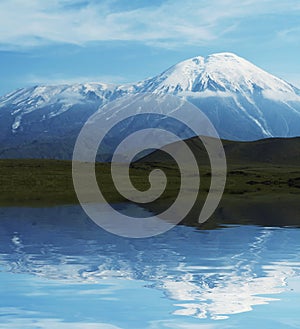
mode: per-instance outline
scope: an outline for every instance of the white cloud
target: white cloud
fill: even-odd
[[[283,31],[278,32],[278,36],[282,39],[286,41],[292,42],[296,42],[300,40],[300,26],[297,26],[292,28],[281,30]]]
[[[122,1],[85,1],[85,6],[82,1],[58,0],[47,1],[31,0],[1,0],[0,5],[0,40],[1,48],[9,48],[35,46],[55,42],[83,45],[88,42],[117,40],[138,41],[162,47],[168,47],[185,44],[199,44],[219,38],[238,26],[239,21],[245,17],[262,14],[284,13],[291,11],[300,11],[299,0],[289,0],[289,4],[280,2],[276,0],[245,0],[241,3],[235,0],[188,0],[183,2],[178,0],[166,1],[157,6],[151,5],[129,10],[122,9]]]
[[[84,83],[101,82],[103,83],[120,84],[128,82],[124,77],[120,76],[110,75],[88,76],[79,76],[67,77],[63,77],[59,75],[52,75],[42,76],[31,74],[23,78],[23,82],[27,84],[33,85],[37,84],[48,85],[58,85],[69,84]]]

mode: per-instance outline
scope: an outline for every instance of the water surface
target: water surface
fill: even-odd
[[[0,208],[0,328],[26,329],[31,328],[94,328],[107,329],[206,328],[300,328],[300,229],[250,226],[230,226],[220,229],[202,231],[191,227],[179,226],[164,234],[147,239],[127,239],[115,236],[104,231],[87,218],[78,206],[63,206],[48,208]]]

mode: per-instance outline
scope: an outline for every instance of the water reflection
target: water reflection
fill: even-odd
[[[68,285],[72,284],[67,293],[73,296],[93,296],[111,303],[120,297],[114,291],[125,285],[129,291],[136,294],[136,300],[132,299],[132,303],[143,303],[143,289],[162,292],[166,300],[173,305],[172,312],[174,316],[182,316],[218,320],[227,318],[231,315],[252,310],[254,305],[261,305],[280,299],[280,294],[290,289],[289,278],[298,277],[300,272],[300,230],[247,226],[236,227],[207,231],[198,231],[190,227],[178,226],[163,235],[139,240],[121,238],[103,231],[85,216],[79,207],[73,206],[47,208],[1,208],[0,213],[0,260],[2,273],[16,273],[33,275],[38,278],[45,278]],[[41,297],[45,292],[41,289],[35,289],[31,293]],[[6,314],[10,312],[2,301],[0,310]],[[156,297],[159,308],[160,297]],[[97,328],[102,328],[98,322]],[[31,294],[29,289],[26,294]]]

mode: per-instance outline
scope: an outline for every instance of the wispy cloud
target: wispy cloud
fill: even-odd
[[[58,85],[67,84],[84,83],[99,82],[115,84],[120,84],[129,82],[124,78],[125,77],[112,75],[89,76],[76,76],[68,77],[57,75],[51,75],[43,76],[30,74],[30,75],[23,77],[24,83],[32,85],[38,84],[49,85]]]
[[[162,47],[167,47],[185,44],[199,44],[218,39],[238,26],[239,21],[246,17],[263,14],[269,14],[300,11],[299,0],[288,0],[289,4],[273,0],[245,0],[241,3],[234,0],[188,0],[183,2],[178,0],[165,1],[158,5],[153,5],[149,2],[145,1],[144,5],[139,7],[124,7],[124,2],[119,0],[111,1],[99,1],[89,0],[85,1],[57,0],[48,1],[30,0],[1,0],[0,5],[0,48],[32,47],[50,43],[65,43],[83,45],[89,42],[118,40],[137,41]]]
[[[292,28],[286,29],[285,29],[279,32],[278,35],[280,38],[286,40],[284,41],[295,42],[300,41],[300,26],[297,26]]]

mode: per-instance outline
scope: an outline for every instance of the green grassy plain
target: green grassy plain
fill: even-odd
[[[7,205],[40,204],[38,205],[73,203],[78,203],[73,186],[70,161],[32,159],[28,160],[14,160],[0,160],[0,205]],[[229,165],[225,193],[225,197],[234,196],[239,199],[254,198],[258,197],[268,199],[280,196],[289,197],[300,196],[300,168],[296,166],[289,166],[265,165],[253,165],[233,165]],[[169,183],[166,193],[163,194],[162,199],[172,198],[177,194],[180,181],[177,168],[173,164],[147,163],[139,163],[132,166],[131,175],[133,183],[138,189],[145,190],[149,187],[148,176],[152,169],[160,168],[164,170],[168,178]],[[106,163],[96,164],[97,177],[101,180],[101,188],[110,202],[118,202],[125,201],[117,192],[113,186],[110,175],[110,165]],[[204,193],[208,191],[210,183],[210,172],[208,167],[201,167],[200,171],[201,177],[201,191]]]
[[[281,139],[275,141],[246,143],[224,142],[225,150],[227,157],[228,171],[225,191],[221,202],[213,217],[206,225],[215,221],[230,223],[243,221],[267,225],[275,222],[279,225],[300,225],[300,167],[298,163],[300,139],[291,139],[284,143]],[[36,159],[1,159],[0,164],[0,206],[47,206],[63,204],[74,204],[78,202],[73,186],[71,161]],[[158,151],[131,165],[131,178],[134,186],[140,190],[146,190],[150,187],[148,179],[149,173],[154,169],[158,168],[164,171],[168,179],[167,188],[157,202],[146,204],[145,207],[157,214],[167,208],[176,198],[180,185],[180,177],[178,169],[175,163],[166,158],[164,154]],[[198,201],[184,221],[190,225],[197,224],[197,218],[210,186],[210,169],[206,161],[201,161],[204,157],[204,152],[199,145],[193,145],[194,140],[189,140],[190,146],[198,156],[201,185],[198,197]],[[103,194],[110,203],[127,202],[116,190],[111,178],[109,163],[96,163],[96,175]],[[262,153],[260,157],[254,156],[258,152]],[[284,144],[290,152],[284,151]]]

